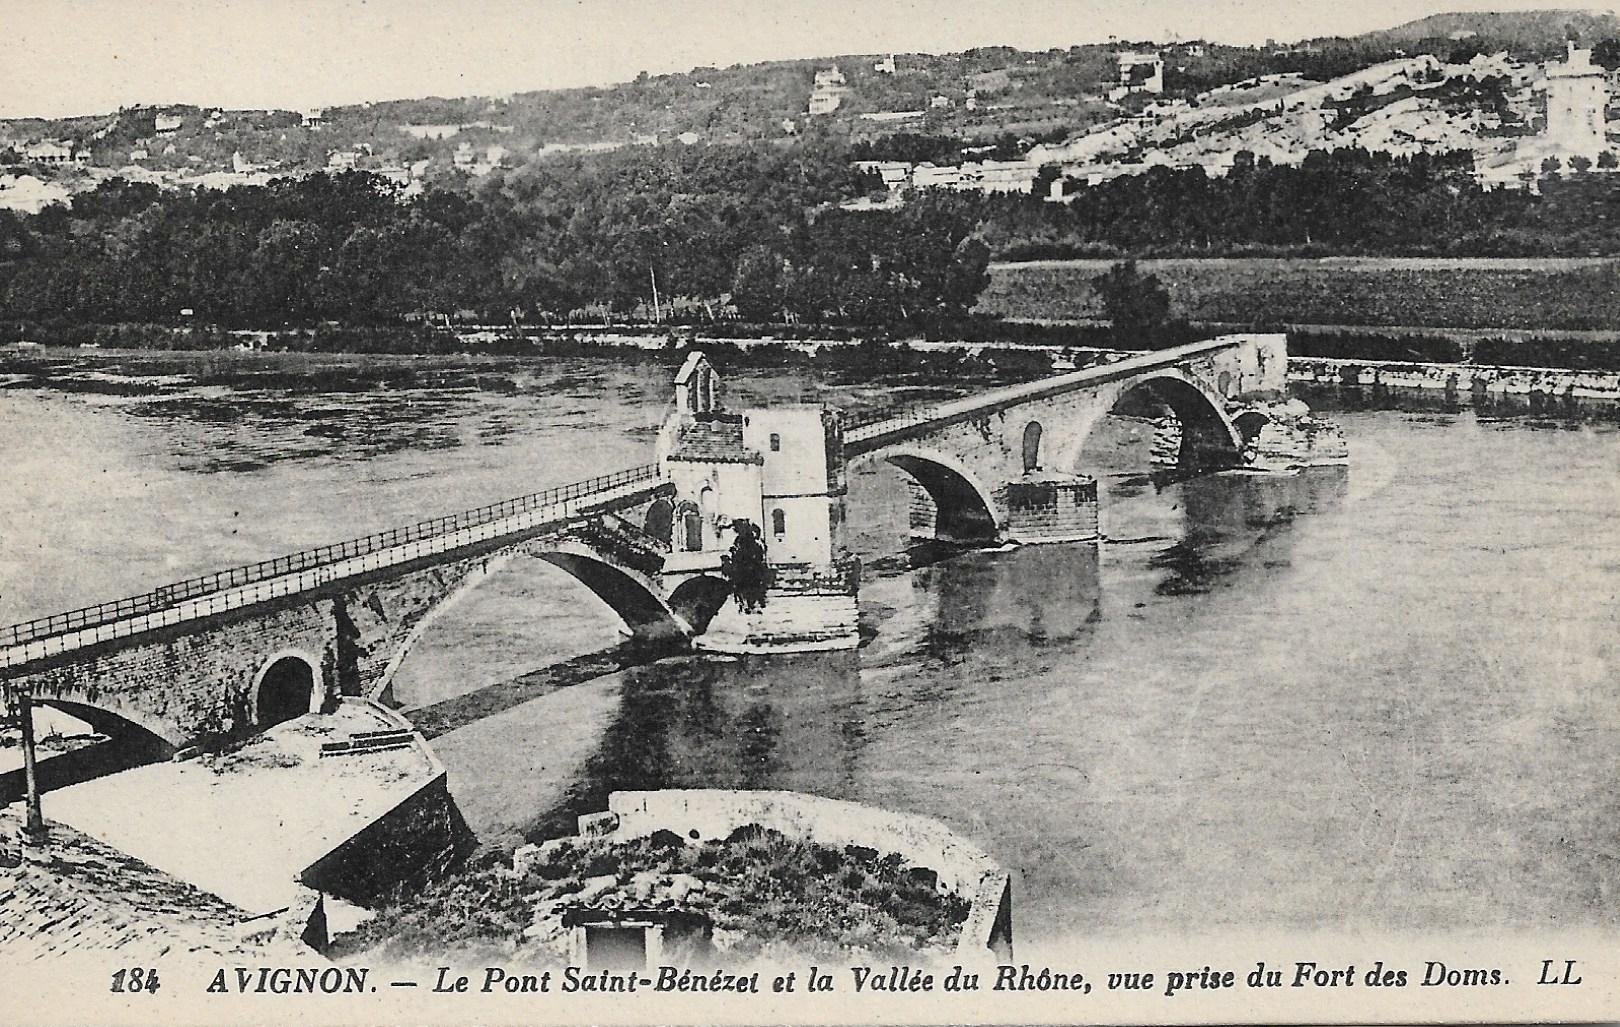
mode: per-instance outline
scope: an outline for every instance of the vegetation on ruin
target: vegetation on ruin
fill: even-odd
[[[953,946],[969,911],[966,900],[937,890],[931,874],[919,872],[899,856],[851,846],[839,849],[748,826],[723,841],[687,842],[668,830],[628,843],[576,837],[549,843],[522,876],[512,873],[509,852],[484,852],[459,872],[385,908],[356,931],[337,940],[336,956],[366,953],[367,958],[404,959],[449,951],[511,954],[525,951],[546,911],[590,887],[590,906],[642,905],[628,892],[638,875],[686,876],[699,882],[678,903],[682,909],[706,914],[734,958],[777,948],[805,954],[833,954],[855,950],[882,958]]]

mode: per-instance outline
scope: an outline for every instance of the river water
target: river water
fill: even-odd
[[[904,493],[898,471],[862,471],[851,480],[850,521],[864,564],[861,650],[845,654],[743,659],[680,657],[612,672],[613,621],[582,587],[546,564],[512,565],[440,617],[405,663],[395,691],[406,707],[455,707],[458,697],[501,696],[445,723],[433,741],[471,826],[493,844],[560,833],[617,787],[721,786],[794,788],[928,814],[972,836],[1015,873],[1017,923],[1025,939],[1081,930],[1093,938],[1192,928],[1520,929],[1619,925],[1620,577],[1620,433],[1611,428],[1382,411],[1343,413],[1353,467],[1286,478],[1220,475],[1166,485],[1146,478],[1146,425],[1113,418],[1084,459],[1102,480],[1104,545],[904,555]],[[37,351],[0,354],[0,622],[7,623],[644,462],[668,400],[670,367],[585,360],[545,361]],[[817,398],[855,408],[938,394],[909,382],[842,386],[797,370],[728,374],[731,404]]]

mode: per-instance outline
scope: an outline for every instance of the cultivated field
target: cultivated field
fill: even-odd
[[[1189,320],[1257,324],[1371,325],[1487,329],[1612,329],[1620,326],[1620,258],[1326,258],[1149,259],[1138,265],[1159,277],[1170,291],[1175,315]],[[1065,320],[1101,317],[1101,309],[1088,283],[1113,265],[1111,260],[1065,260],[991,265],[991,283],[981,299],[979,310],[1011,318]]]

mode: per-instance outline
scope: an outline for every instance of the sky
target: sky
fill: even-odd
[[[1363,0],[800,0],[193,0],[0,0],[0,118],[105,113],[122,106],[180,103],[229,108],[291,109],[423,96],[489,95],[626,81],[643,70],[653,74],[768,60],[896,51],[941,53],[994,44],[1037,50],[1119,38],[1199,38],[1238,43],[1350,34],[1391,26],[1440,11],[1570,7],[1570,0]]]

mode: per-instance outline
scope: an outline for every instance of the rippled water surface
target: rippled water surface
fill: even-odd
[[[1614,754],[1619,748],[1620,435],[1614,429],[1383,412],[1343,414],[1354,467],[1288,479],[1224,475],[1165,485],[1145,478],[1145,426],[1123,419],[1108,424],[1085,459],[1102,479],[1105,545],[903,556],[904,497],[897,471],[854,474],[849,513],[863,561],[863,648],[851,654],[735,660],[686,657],[622,668],[610,617],[585,590],[547,564],[513,564],[438,619],[405,664],[396,691],[408,708],[463,709],[434,740],[468,820],[490,842],[563,831],[614,788],[673,786],[793,787],[934,815],[973,836],[1016,873],[1018,922],[1026,937],[1076,929],[1102,936],[1194,927],[1525,928],[1620,924],[1620,815]],[[0,355],[0,621],[8,622],[645,462],[668,398],[669,367],[587,361],[445,360],[43,351]],[[930,394],[915,382],[859,387],[817,382],[801,371],[728,374],[732,405],[819,396],[852,408]]]

